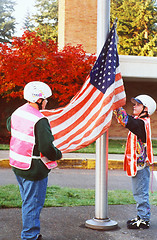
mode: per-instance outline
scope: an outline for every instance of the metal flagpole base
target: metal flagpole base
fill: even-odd
[[[89,220],[88,219],[85,223],[85,226],[92,229],[99,230],[112,230],[117,228],[118,227],[118,223],[115,221],[108,219],[110,218],[104,219],[98,219],[94,218]]]

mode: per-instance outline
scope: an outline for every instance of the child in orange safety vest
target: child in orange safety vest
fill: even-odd
[[[133,219],[127,221],[127,227],[130,229],[138,229],[142,228],[145,229],[149,228],[150,222],[150,213],[149,194],[149,190],[150,172],[149,165],[153,163],[153,153],[151,141],[151,135],[150,118],[149,116],[153,114],[156,109],[156,102],[150,96],[146,95],[140,95],[130,100],[134,104],[133,109],[133,116],[128,115],[123,108],[115,109],[114,114],[118,122],[123,126],[129,129],[128,137],[127,139],[125,152],[124,165],[124,169],[127,173],[127,175],[132,177],[132,189],[134,198],[137,204],[137,216]]]

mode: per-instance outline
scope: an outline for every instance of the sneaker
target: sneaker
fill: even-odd
[[[43,239],[41,234],[39,234],[37,240],[42,240]]]
[[[146,221],[142,220],[138,215],[137,218],[130,220],[127,221],[127,228],[130,229],[142,229],[140,228],[144,229],[148,229],[149,227],[150,222],[148,221]]]
[[[138,216],[133,219],[127,221],[127,225],[131,223],[138,222],[136,221],[140,220],[140,217]]]

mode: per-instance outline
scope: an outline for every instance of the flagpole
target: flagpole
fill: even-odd
[[[108,131],[100,137],[96,142],[96,164],[95,175],[96,173],[95,180],[95,218],[86,221],[85,225],[89,228],[103,230],[109,230],[117,228],[117,222],[112,220],[108,218]],[[98,56],[101,50],[109,32],[110,20],[110,0],[97,0],[97,56]]]

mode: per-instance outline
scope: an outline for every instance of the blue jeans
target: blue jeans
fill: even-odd
[[[24,240],[36,240],[40,231],[40,213],[45,201],[47,185],[48,177],[38,181],[33,181],[27,180],[21,177],[16,175],[17,180],[18,182],[22,200],[22,216],[23,228],[21,234],[21,239]]]
[[[143,169],[138,171],[137,170],[137,175],[134,177],[132,177],[132,189],[134,198],[137,204],[137,215],[141,218],[146,221],[149,221],[150,219],[150,212],[149,195],[149,187],[150,175],[150,171],[149,166],[148,166]]]

